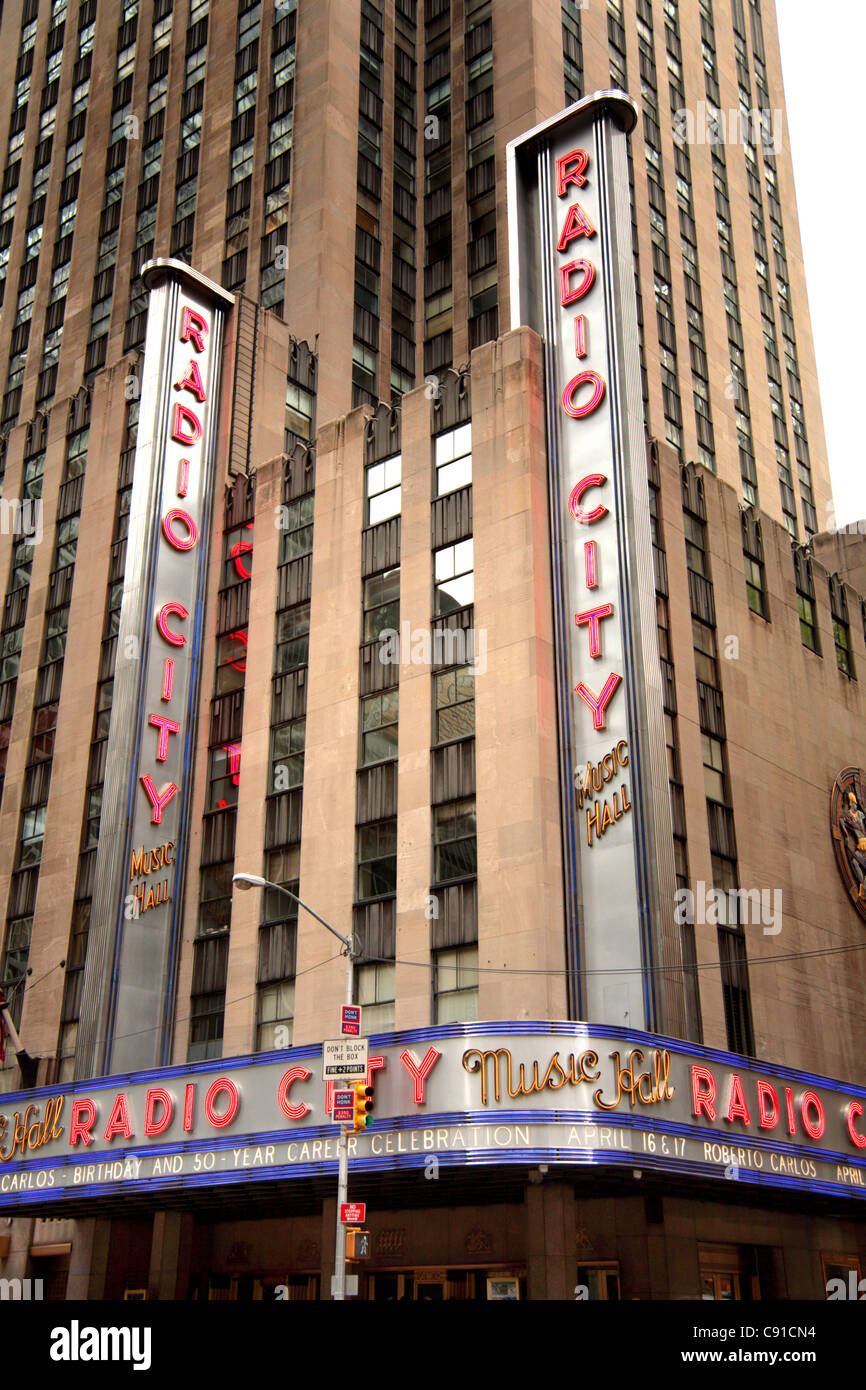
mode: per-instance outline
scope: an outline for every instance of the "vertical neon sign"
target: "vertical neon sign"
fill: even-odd
[[[641,395],[626,142],[637,116],[633,101],[622,93],[598,93],[508,145],[509,244],[512,327],[528,323],[545,339],[546,402],[567,953],[572,1017],[652,1029],[664,1022],[674,1032],[681,1019],[674,991],[658,988],[651,966],[672,956],[658,904],[674,897],[673,865],[647,487],[645,427]]]
[[[234,298],[181,262],[155,260],[142,269],[150,297],[138,431],[104,795],[103,826],[98,850],[76,1065],[78,1074],[101,1074],[157,1066],[168,1061],[186,857],[199,679],[199,660],[215,469],[215,442],[224,315]]]

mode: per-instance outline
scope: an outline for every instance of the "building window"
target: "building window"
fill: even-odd
[[[361,737],[360,766],[366,766],[397,757],[398,737],[398,691],[394,689],[369,697],[361,701]]]
[[[197,936],[208,936],[229,931],[231,916],[233,861],[228,861],[201,870],[200,896],[198,926]]]
[[[43,845],[46,809],[44,805],[23,812],[21,818],[19,851],[15,868],[28,868],[40,863]]]
[[[478,947],[474,944],[453,949],[439,950],[435,956],[434,995],[435,1024],[443,1024],[457,1021],[470,1022],[478,1019]]]
[[[443,804],[433,809],[434,870],[434,882],[442,883],[474,876],[477,872],[476,802],[473,798]]]
[[[221,809],[237,805],[241,755],[241,747],[239,743],[222,745],[210,751],[209,784],[207,810]]]
[[[356,1002],[362,1006],[361,1026],[363,1034],[386,1031],[394,1027],[395,965],[390,962],[376,962],[357,966],[355,972],[355,982]]]
[[[221,695],[244,688],[248,631],[244,627],[219,636],[217,640],[217,663],[215,687],[215,695]]]
[[[723,804],[727,804],[723,743],[719,739],[702,733],[701,737],[703,756],[705,793],[708,799]]]
[[[441,615],[471,605],[474,601],[473,542],[472,538],[434,552],[434,614]]]
[[[744,553],[745,578],[748,604],[751,610],[764,619],[769,619],[764,568],[764,563]]]
[[[715,630],[709,625],[693,617],[692,623],[695,666],[697,679],[705,684],[718,688],[717,653]]]
[[[312,553],[313,539],[314,495],[311,493],[284,506],[281,515],[282,528],[279,563],[284,563]]]
[[[195,995],[191,996],[190,1023],[190,1031],[187,1058],[188,1063],[221,1057],[224,1022],[225,995],[223,990],[206,994]]]
[[[830,576],[829,583],[831,614],[837,663],[838,668],[850,678],[854,679],[854,671],[847,603],[843,585],[837,576]]]
[[[364,581],[363,596],[363,642],[377,641],[384,631],[397,631],[399,627],[399,597],[400,575],[399,567],[368,578]]]
[[[310,439],[312,430],[313,398],[311,394],[294,383],[288,381],[286,392],[286,406],[285,429],[290,432],[304,439]]]
[[[436,437],[434,441],[434,455],[436,474],[436,496],[439,497],[472,483],[471,425],[467,424]]]
[[[461,667],[434,676],[434,744],[441,744],[473,735],[475,731],[475,700],[474,673],[470,667]]]
[[[823,1279],[827,1298],[862,1299],[863,1295],[860,1291],[860,1282],[862,1274],[859,1258],[856,1253],[846,1254],[822,1252]],[[838,1281],[830,1290],[833,1280]]]
[[[358,851],[357,884],[357,899],[361,901],[394,894],[396,890],[397,872],[397,821],[393,819],[358,827],[357,833]]]
[[[606,1264],[583,1264],[578,1266],[578,1285],[587,1291],[585,1296],[591,1301],[620,1301],[620,1285],[619,1266],[615,1262]]]
[[[401,514],[401,454],[370,466],[366,469],[365,482],[367,513],[367,526],[373,526]]]
[[[706,579],[710,578],[708,562],[706,552],[706,529],[704,523],[686,511],[684,517],[684,525],[687,567],[692,572]]]
[[[294,979],[288,979],[260,986],[257,991],[256,1051],[270,1051],[291,1046],[294,1008]]]
[[[310,615],[310,604],[301,604],[278,614],[277,618],[275,671],[278,675],[308,664]]]
[[[299,718],[274,727],[271,731],[271,792],[278,792],[302,785],[304,772],[305,729],[306,723],[305,718]]]
[[[820,655],[821,651],[818,630],[816,605],[814,597],[803,593],[799,589],[797,594],[801,639],[803,645]]]
[[[720,928],[718,934],[723,995],[728,1047],[733,1052],[749,1056],[754,1053],[748,977],[745,944],[739,933]]]
[[[252,540],[253,523],[250,521],[227,532],[224,538],[224,562],[222,588],[230,587],[251,578],[253,545]]]

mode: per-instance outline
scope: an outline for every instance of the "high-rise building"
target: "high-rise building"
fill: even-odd
[[[860,1062],[866,892],[866,758],[860,757],[866,641],[862,540],[834,527],[771,0],[238,0],[7,0],[0,11],[0,71],[8,109],[0,217],[0,761],[0,971],[7,1001],[0,1150],[0,1275],[42,1278],[57,1298],[330,1296],[338,1142],[321,1043],[339,1036],[346,969],[322,921],[350,942],[375,1110],[349,1147],[349,1198],[367,1201],[370,1256],[359,1264],[361,1297],[633,1298],[820,1298],[866,1264],[866,1102]],[[616,696],[647,740],[647,761],[604,731],[603,674],[563,702],[564,626],[595,654],[608,611],[566,612],[553,458],[550,357],[541,300],[607,293],[613,242],[628,255],[628,295],[587,328],[615,365],[631,356],[643,468],[613,555],[580,538],[579,563],[589,591],[646,546],[645,582],[632,593],[650,713],[640,716],[628,678]],[[565,221],[554,279],[516,285],[516,230],[529,196],[505,150],[588,93],[627,92],[638,124],[594,145],[587,171],[565,164],[553,202]],[[572,768],[566,730],[596,702],[598,755]],[[614,507],[593,469],[570,492],[574,523]],[[160,569],[190,555],[153,611]],[[163,514],[155,478],[186,501]],[[625,878],[610,848],[633,844]],[[236,873],[277,886],[241,892]]]

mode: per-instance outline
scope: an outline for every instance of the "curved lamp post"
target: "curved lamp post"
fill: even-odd
[[[238,873],[233,875],[233,884],[243,891],[260,888],[281,893],[300,906],[341,942],[346,960],[346,1004],[353,1004],[354,982],[354,963],[360,952],[357,947],[355,934],[348,938],[341,934],[291,891],[258,875]],[[347,1199],[348,1164],[347,1133],[345,1126],[340,1124],[336,1236],[335,1243],[335,1281],[333,1297],[335,1301],[345,1301],[345,1227],[340,1220],[340,1207]]]

